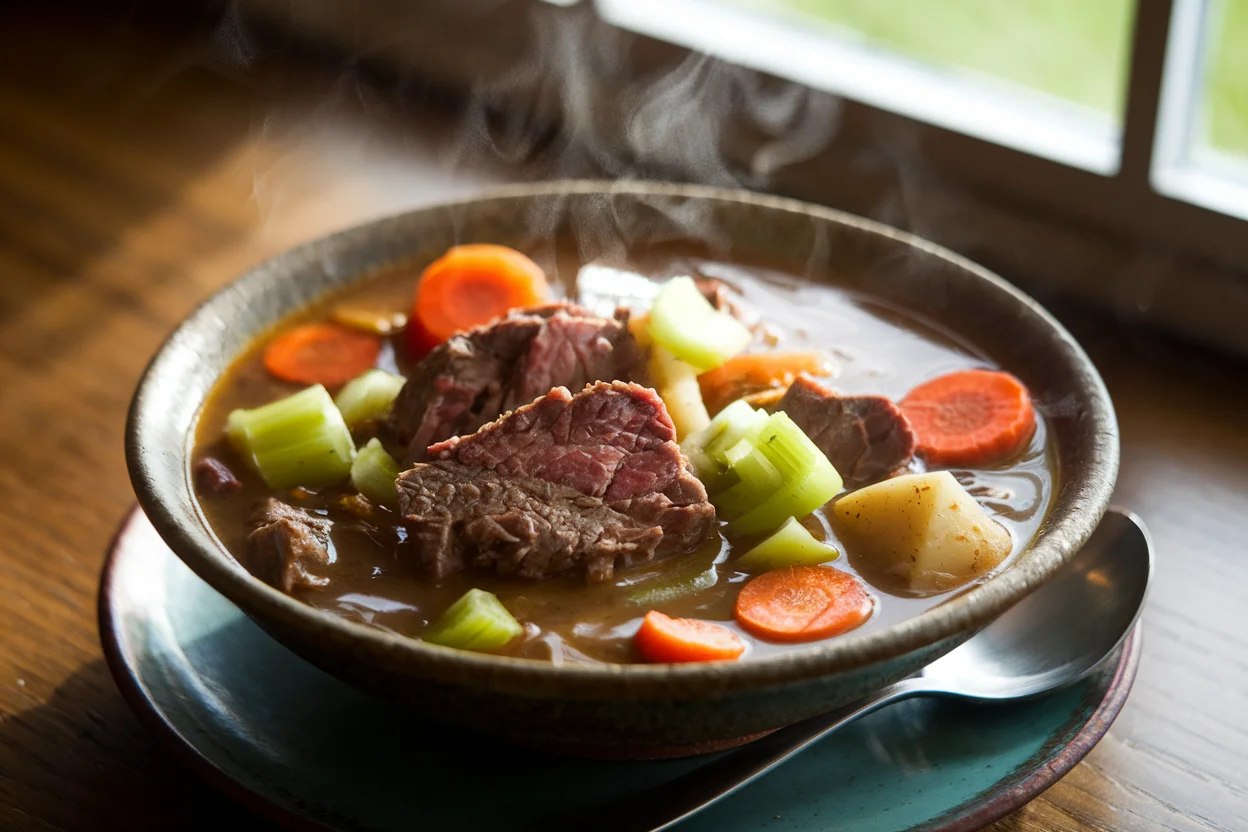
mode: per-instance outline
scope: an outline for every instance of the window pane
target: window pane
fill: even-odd
[[[1206,87],[1201,125],[1205,143],[1220,151],[1248,157],[1248,0],[1221,0],[1210,8],[1208,42],[1211,48],[1206,73]]]
[[[1134,0],[594,0],[595,7],[608,22],[754,69],[923,122],[1101,174],[1112,175],[1118,168],[1127,55],[1135,8]]]
[[[984,74],[1015,83],[1100,111],[1117,123],[1121,121],[1134,0],[719,0],[726,4],[763,11],[806,26],[825,26],[830,36],[851,37],[929,64]],[[1248,9],[1248,0],[1232,0],[1241,10]]]

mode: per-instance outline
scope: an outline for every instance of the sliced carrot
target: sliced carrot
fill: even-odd
[[[269,344],[264,353],[264,365],[271,374],[285,381],[303,384],[322,384],[328,387],[342,384],[374,366],[380,351],[381,342],[378,337],[329,323],[317,323],[297,327],[282,334]]]
[[[413,315],[438,344],[458,332],[487,323],[515,308],[537,305],[548,300],[549,291],[543,270],[524,254],[504,246],[485,244],[455,246],[424,270],[417,288]]]
[[[674,663],[738,659],[746,649],[742,639],[726,627],[697,619],[673,618],[654,610],[648,612],[634,638],[634,643],[640,653],[647,661],[659,663]]]
[[[993,463],[1017,454],[1027,445],[1034,433],[1036,425],[1035,413],[1027,390],[1019,380],[1005,372],[976,369],[956,372],[939,377],[914,388],[899,404],[911,423],[917,436],[919,453],[931,464],[974,467]]]
[[[761,638],[778,642],[802,642],[823,639],[853,630],[870,618],[875,603],[860,580],[847,572],[828,566],[794,566],[768,572],[749,581],[738,594],[735,610],[737,621],[746,630]]]
[[[739,398],[762,390],[787,387],[799,374],[825,375],[833,369],[827,356],[819,352],[766,352],[737,355],[718,367],[699,375],[698,380],[708,412],[714,414]]]

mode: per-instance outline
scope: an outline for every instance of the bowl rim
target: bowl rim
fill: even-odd
[[[202,578],[251,617],[287,628],[317,627],[325,636],[353,642],[358,650],[400,659],[420,678],[532,693],[582,694],[597,699],[669,697],[693,690],[746,690],[805,681],[886,661],[980,628],[1038,586],[1084,544],[1109,506],[1119,464],[1119,433],[1111,399],[1093,363],[1068,331],[1039,303],[991,271],[954,252],[908,232],[837,209],[742,189],[643,181],[563,180],[492,188],[473,195],[374,219],[300,244],[258,264],[205,299],[168,335],[143,372],[128,413],[125,438],[127,467],[141,507],[169,547]],[[215,308],[228,296],[264,286],[284,265],[304,262],[315,250],[350,245],[351,239],[381,224],[410,222],[422,215],[468,208],[485,202],[593,194],[700,199],[742,204],[814,218],[890,239],[940,259],[1003,292],[1043,324],[1067,352],[1086,384],[1086,462],[1073,477],[1063,476],[1059,489],[1074,488],[1075,502],[1061,517],[1051,513],[1030,545],[1028,564],[1011,566],[945,602],[877,632],[848,636],[746,661],[679,664],[555,664],[546,661],[463,651],[431,644],[351,621],[298,600],[255,578],[231,556],[204,518],[190,475],[190,437],[177,453],[186,474],[182,479],[202,528],[191,529],[178,520],[174,500],[157,485],[154,473],[171,453],[144,440],[149,426],[162,416],[158,382],[173,370],[174,347],[201,327],[222,325]],[[296,311],[288,308],[274,322]]]

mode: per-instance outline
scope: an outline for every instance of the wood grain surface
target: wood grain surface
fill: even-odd
[[[352,72],[284,68],[274,73],[241,72],[255,56],[232,33],[136,19],[122,12],[87,21],[9,15],[0,34],[0,829],[251,829],[264,825],[199,784],[142,730],[119,696],[101,658],[95,621],[95,596],[104,549],[132,500],[120,439],[128,401],[144,364],[174,324],[208,294],[271,253],[326,231],[523,174],[467,157],[434,110],[379,100]],[[1143,515],[1159,549],[1156,582],[1145,618],[1145,650],[1135,691],[1111,732],[1086,760],[1040,798],[991,828],[998,830],[1248,830],[1248,559],[1248,376],[1244,366],[1070,310],[1063,313],[1102,369],[1120,414],[1124,459],[1116,502]]]

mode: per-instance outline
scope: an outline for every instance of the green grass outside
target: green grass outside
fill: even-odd
[[[762,9],[797,18],[816,17],[853,31],[866,40],[924,62],[989,74],[1091,107],[1120,122],[1128,69],[1130,40],[1135,0],[730,0],[736,5]],[[1204,114],[1203,129],[1214,147],[1248,156],[1248,0],[1215,0],[1214,13],[1220,20],[1219,32],[1213,40],[1207,77],[1210,106]]]
[[[1212,54],[1206,79],[1210,104],[1204,114],[1206,134],[1214,147],[1241,155],[1248,155],[1248,0],[1222,0],[1218,35],[1212,47]]]

